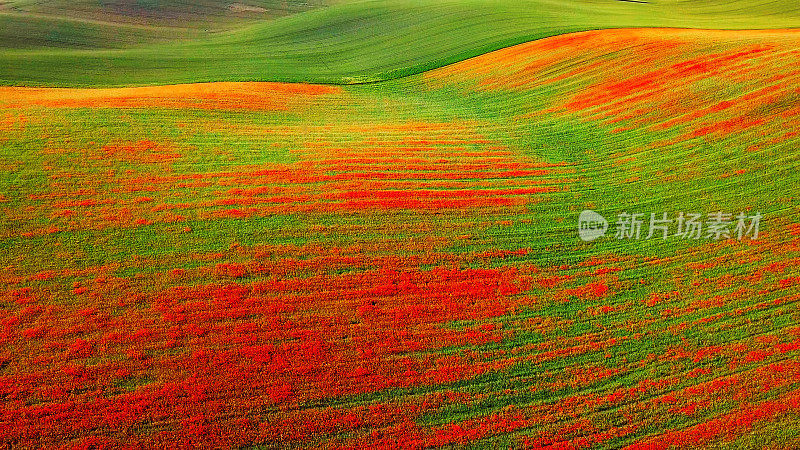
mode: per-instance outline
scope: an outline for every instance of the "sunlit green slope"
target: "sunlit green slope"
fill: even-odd
[[[379,1],[347,1],[273,20],[260,21],[252,26],[203,35],[194,39],[179,37],[165,44],[162,40],[148,44],[136,39],[134,30],[114,36],[112,41],[93,41],[87,50],[78,37],[73,48],[6,48],[0,51],[0,83],[11,84],[88,86],[134,85],[221,80],[257,80],[344,83],[362,82],[393,78],[430,69],[513,44],[562,33],[589,29],[635,27],[742,28],[787,28],[800,26],[800,5],[789,1],[721,0],[708,1],[656,0],[647,3],[613,0],[529,0],[515,1],[475,0],[441,1],[383,0]]]

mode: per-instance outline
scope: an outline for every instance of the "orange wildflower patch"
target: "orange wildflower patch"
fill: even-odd
[[[734,31],[661,29],[623,29],[590,31],[554,37],[515,46],[426,73],[424,79],[429,86],[462,85],[468,90],[509,91],[536,95],[543,86],[556,93],[550,108],[528,114],[574,114],[611,125],[616,133],[648,127],[651,131],[665,130],[678,126],[684,127],[684,134],[675,142],[709,136],[720,137],[745,133],[765,123],[762,114],[765,108],[777,109],[776,123],[790,130],[797,127],[795,95],[800,72],[796,64],[800,34],[797,30]],[[797,136],[791,133],[779,139],[783,140]]]
[[[343,91],[338,87],[321,85],[262,82],[214,82],[205,83],[142,87],[91,89],[0,87],[0,107],[13,108],[36,106],[74,108],[89,107],[112,108],[176,108],[241,110],[286,110],[304,103],[317,96],[339,94]]]

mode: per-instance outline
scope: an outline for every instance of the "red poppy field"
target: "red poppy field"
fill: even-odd
[[[0,87],[0,446],[11,448],[426,448],[799,448],[800,432],[800,31],[717,31],[666,29],[589,30],[528,42],[399,80],[352,86],[254,82],[229,82],[103,89]],[[728,235],[646,236],[651,214],[699,213],[706,218],[719,211],[731,214]],[[609,234],[591,242],[579,239],[579,213],[593,209],[614,225],[621,213],[644,213],[643,234],[637,239]],[[735,235],[736,213],[761,219],[760,228]]]

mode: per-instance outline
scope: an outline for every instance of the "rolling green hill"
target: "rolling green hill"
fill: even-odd
[[[0,10],[8,14],[58,17],[90,21],[94,20],[112,23],[120,23],[206,29],[222,29],[261,20],[307,11],[314,8],[335,3],[327,0],[155,0],[6,0],[0,2]]]
[[[183,40],[204,38],[217,32],[236,29],[277,18],[306,11],[333,3],[327,0],[298,1],[266,0],[235,2],[224,0],[204,0],[194,1],[172,0],[62,0],[48,1],[26,0],[0,1],[0,48],[11,49],[59,48],[88,49],[118,49]]]
[[[737,29],[790,28],[800,26],[800,5],[790,2],[742,0],[722,1],[655,0],[647,3],[613,0],[526,0],[514,2],[491,0],[429,1],[412,0],[368,1],[348,1],[287,16],[212,33],[199,33],[196,25],[182,31],[161,30],[140,39],[142,31],[128,24],[124,32],[108,35],[110,25],[95,24],[97,29],[63,26],[56,44],[48,45],[47,39],[11,46],[7,37],[0,53],[0,83],[30,85],[95,86],[144,85],[185,82],[258,80],[335,83],[356,83],[390,79],[438,67],[510,45],[563,33],[591,29],[638,27],[719,28]],[[157,30],[156,25],[150,24],[147,29]],[[48,25],[36,23],[46,31]]]

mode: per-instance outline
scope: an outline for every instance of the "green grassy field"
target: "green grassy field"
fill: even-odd
[[[800,27],[800,5],[789,2],[655,0],[646,4],[613,0],[527,0],[516,2],[481,0],[427,2],[423,1],[392,0],[388,1],[348,1],[246,26],[198,35],[197,27],[179,30],[148,25],[152,32],[144,38],[142,29],[104,24],[78,26],[66,20],[54,27],[50,20],[10,14],[0,16],[6,25],[0,57],[0,83],[27,85],[93,86],[151,85],[184,82],[219,81],[281,81],[331,83],[357,83],[395,78],[431,69],[510,45],[557,34],[591,29],[637,27],[678,27],[743,29]],[[20,27],[32,32],[27,38]]]

